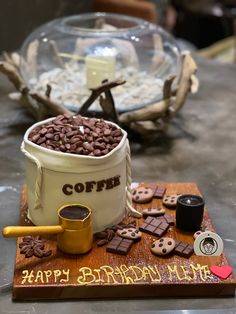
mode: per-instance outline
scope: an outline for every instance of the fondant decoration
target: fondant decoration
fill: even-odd
[[[148,216],[143,223],[139,228],[139,230],[150,234],[154,236],[160,237],[168,230],[169,226],[169,224],[154,217]]]
[[[160,239],[146,233],[142,233],[142,240],[133,245],[126,256],[119,255],[106,252],[106,245],[97,248],[96,244],[100,239],[95,240],[93,248],[88,254],[71,257],[67,254],[62,254],[57,248],[56,239],[51,236],[46,248],[52,250],[52,254],[49,258],[40,260],[33,257],[32,259],[23,258],[17,244],[13,289],[13,300],[65,299],[69,298],[80,299],[96,298],[101,299],[121,298],[178,297],[218,297],[235,295],[236,280],[232,274],[228,279],[222,280],[213,275],[209,269],[210,265],[228,265],[227,259],[223,253],[221,257],[209,256],[200,257],[195,255],[185,258],[175,255],[174,251],[165,257],[159,257],[151,253],[150,248],[153,240]],[[200,193],[195,183],[166,183],[167,190],[176,193],[186,191],[196,194]],[[191,236],[172,226],[164,237],[169,237],[191,243]],[[26,196],[24,187],[22,196],[22,204],[20,216],[20,224],[26,224],[23,214],[26,207]],[[210,217],[206,208],[203,222],[210,230],[214,231]],[[165,210],[174,217],[175,212],[167,209]],[[128,218],[122,224],[128,223],[132,219]],[[141,225],[141,220],[135,219]],[[93,293],[99,288],[99,293]],[[140,205],[140,208],[148,206]],[[18,245],[22,239],[18,239]],[[158,200],[153,202],[162,203]],[[53,293],[48,293],[49,289]]]
[[[144,210],[142,212],[143,216],[160,216],[165,214],[165,209],[160,207],[155,208],[153,207],[149,208],[142,209]]]
[[[19,244],[20,252],[20,254],[24,254],[26,258],[29,258],[33,256],[40,258],[48,257],[52,254],[52,250],[45,250],[45,241],[39,236],[35,237],[35,238],[31,236],[25,236]]]
[[[171,226],[174,226],[175,224],[175,219],[172,215],[168,214],[163,215],[165,216],[158,217],[158,220],[161,221],[165,222]]]
[[[132,190],[132,200],[137,203],[146,203],[151,201],[153,197],[154,192],[150,188],[141,186],[137,188]]]
[[[194,251],[196,255],[201,256],[219,256],[222,254],[223,250],[223,242],[220,236],[216,233],[210,231],[207,231],[203,232],[195,239],[194,244]]]
[[[107,252],[114,253],[122,255],[127,255],[133,243],[133,240],[127,239],[117,236],[115,236],[108,244],[106,250]]]
[[[193,236],[194,239],[196,239],[199,235],[203,233],[203,231],[199,230],[195,232]]]
[[[170,253],[174,250],[175,246],[175,240],[171,238],[164,237],[160,239],[153,242],[151,248],[151,252],[156,255],[166,255]]]
[[[131,189],[134,189],[138,187],[139,185],[139,183],[137,182],[132,182],[131,185]]]
[[[127,133],[117,125],[111,122],[107,122],[100,119],[89,119],[78,117],[78,128],[80,128],[80,124],[79,120],[87,121],[87,126],[84,126],[84,134],[80,134],[83,138],[87,135],[87,142],[86,147],[82,144],[85,151],[92,148],[88,144],[91,136],[96,137],[96,130],[91,130],[91,121],[97,125],[97,132],[101,130],[101,125],[109,124],[109,130],[119,133],[121,137],[115,148],[110,151],[107,146],[103,148],[108,153],[98,157],[90,155],[79,155],[71,152],[71,146],[76,144],[70,143],[73,137],[70,130],[71,118],[58,116],[54,125],[55,118],[51,118],[37,123],[33,125],[26,131],[21,148],[26,157],[26,174],[27,190],[28,214],[29,219],[36,225],[54,225],[58,223],[57,210],[62,204],[75,203],[79,201],[84,204],[88,204],[93,210],[92,220],[94,232],[98,232],[117,223],[123,219],[127,207],[135,216],[142,217],[141,213],[135,211],[132,205],[132,198],[130,193],[131,175],[129,143],[127,137]],[[62,137],[65,131],[68,139],[66,144],[64,153],[60,151],[55,151],[38,145],[29,140],[29,135],[36,129],[42,130],[43,125],[47,125],[48,129],[51,123],[53,129],[59,129]],[[104,142],[110,136],[103,136]],[[69,125],[64,126],[64,119]],[[94,143],[99,146],[97,139]],[[72,118],[74,122],[77,118]]]
[[[93,241],[93,237],[91,215],[91,209],[83,205],[79,204],[72,204],[68,205],[65,205],[57,210],[59,223],[60,224],[51,226],[8,226],[4,228],[2,233],[4,237],[15,237],[31,235],[48,235],[52,234],[57,235],[57,244],[60,249],[65,253],[72,254],[83,254],[89,251],[92,247]],[[30,252],[28,257],[32,257],[34,253]]]
[[[178,197],[176,209],[176,227],[181,230],[189,232],[194,232],[200,229],[203,218],[204,206],[204,200],[199,196],[197,195],[185,194]]]
[[[165,206],[168,207],[172,208],[176,207],[177,203],[177,200],[180,195],[181,194],[174,194],[170,195],[166,195],[164,196],[162,201]]]
[[[118,235],[123,238],[130,239],[136,241],[141,239],[142,234],[138,229],[134,228],[125,228],[122,230],[117,230],[117,235]]]
[[[186,258],[188,258],[193,254],[194,250],[192,245],[183,241],[177,240],[175,240],[175,246],[174,253],[179,256]]]
[[[166,188],[164,187],[162,187],[158,185],[149,185],[151,186],[147,186],[152,189],[154,193],[153,197],[156,198],[163,198],[164,195],[166,191]]]
[[[213,274],[220,278],[225,280],[226,279],[232,274],[233,270],[231,266],[227,265],[222,266],[212,265],[211,267],[210,265],[210,270],[212,273]]]

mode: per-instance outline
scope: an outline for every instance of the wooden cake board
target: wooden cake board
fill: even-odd
[[[45,247],[52,250],[52,256],[41,258],[34,257],[27,258],[20,253],[19,244],[23,238],[17,238],[16,259],[13,288],[13,299],[24,300],[56,299],[117,298],[158,297],[210,297],[235,296],[236,278],[231,274],[227,279],[223,280],[212,274],[208,268],[212,265],[222,266],[229,264],[224,254],[220,256],[198,256],[194,254],[189,258],[185,258],[174,255],[167,257],[157,257],[151,253],[150,248],[154,237],[143,232],[141,240],[133,245],[127,256],[120,255],[106,252],[106,245],[98,248],[94,241],[93,249],[87,254],[74,256],[62,253],[57,247],[55,236],[46,238]],[[156,183],[167,188],[166,194],[192,194],[201,195],[195,183]],[[193,244],[193,234],[181,232],[172,226],[165,236],[184,241]],[[23,186],[20,225],[29,225],[26,216],[27,209],[26,190]],[[208,230],[215,231],[207,210],[205,208],[203,224]],[[153,206],[162,206],[161,199],[153,199],[152,203],[140,205],[134,204],[137,209]],[[166,213],[175,216],[175,210],[166,209]],[[143,218],[137,220],[137,226],[143,222]]]

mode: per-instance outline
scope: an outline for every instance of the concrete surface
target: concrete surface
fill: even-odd
[[[226,254],[232,266],[236,269],[236,230],[235,226],[236,216],[236,93],[236,66],[198,59],[201,86],[198,94],[189,98],[184,108],[172,123],[167,133],[161,137],[142,144],[132,143],[132,155],[133,181],[196,181],[204,195],[212,218],[218,232],[224,240]],[[43,302],[32,302],[20,303],[11,301],[11,285],[13,273],[15,249],[15,240],[0,238],[0,313],[58,313],[103,313],[108,312],[127,313],[139,311],[143,313],[151,312],[192,314],[197,313],[236,313],[236,305],[235,298],[207,299],[149,299],[105,301]],[[24,180],[24,165],[23,156],[20,151],[20,145],[24,132],[33,122],[26,112],[8,99],[7,93],[13,90],[5,78],[0,77],[0,227],[11,224],[17,224],[21,189],[21,185]]]

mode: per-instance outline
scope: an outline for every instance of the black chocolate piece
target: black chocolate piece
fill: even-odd
[[[133,241],[131,240],[122,238],[118,236],[115,236],[106,247],[106,251],[109,252],[123,255],[127,255],[127,254],[131,247],[133,243]]]
[[[187,258],[188,258],[193,254],[194,250],[192,245],[188,243],[178,240],[175,239],[175,243],[176,243],[174,251],[175,254],[182,257]]]
[[[163,221],[162,221],[158,218],[148,216],[143,223],[139,228],[140,231],[145,232],[154,236],[160,237],[166,232],[169,227],[169,224]]]

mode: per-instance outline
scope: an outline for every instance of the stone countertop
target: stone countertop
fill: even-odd
[[[236,216],[236,95],[235,87],[236,75],[236,65],[222,64],[207,60],[199,59],[198,63],[199,69],[200,89],[197,95],[189,97],[183,109],[173,121],[165,135],[144,144],[131,143],[132,157],[133,181],[193,181],[197,183],[204,196],[216,229],[224,240],[225,250],[231,264],[236,271],[236,230],[235,226]],[[0,240],[1,253],[0,260],[0,313],[74,313],[94,313],[111,312],[124,313],[137,311],[141,312],[180,313],[207,313],[236,313],[236,298],[206,299],[158,299],[77,301],[49,302],[11,302],[11,288],[14,265],[15,251],[15,239],[4,239],[1,235]],[[13,90],[11,84],[1,76],[0,81],[0,208],[1,214],[0,227],[7,225],[17,225],[19,212],[21,186],[25,179],[24,158],[20,151],[20,145],[25,131],[34,121],[28,116],[27,112],[15,103],[8,99],[7,94]]]

